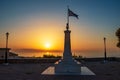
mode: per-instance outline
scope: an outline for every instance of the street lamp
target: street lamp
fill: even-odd
[[[108,60],[107,59],[106,52],[106,38],[104,36],[104,61]]]
[[[7,31],[6,36],[6,45],[5,58],[5,62],[7,65],[8,61],[8,39],[9,33]]]

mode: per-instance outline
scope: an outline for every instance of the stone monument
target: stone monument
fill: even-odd
[[[66,29],[64,32],[65,34],[64,45],[64,49],[62,61],[61,59],[58,63],[58,64],[55,65],[55,74],[66,74],[64,75],[68,74],[67,75],[73,74],[72,75],[76,74],[74,75],[82,73],[81,72],[81,64],[72,58],[71,46],[71,42],[70,35],[71,31],[69,30],[69,26],[67,22]]]

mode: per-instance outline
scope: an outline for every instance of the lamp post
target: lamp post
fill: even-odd
[[[6,36],[6,45],[5,58],[5,62],[7,65],[8,61],[8,39],[9,33],[7,31]]]
[[[106,38],[104,36],[104,61],[108,60],[107,59],[106,52]]]

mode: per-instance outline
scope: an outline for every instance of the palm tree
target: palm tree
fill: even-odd
[[[117,46],[118,47],[120,48],[120,27],[116,32],[116,36],[118,37],[118,41]]]

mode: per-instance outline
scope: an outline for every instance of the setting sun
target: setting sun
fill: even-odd
[[[48,42],[46,42],[45,45],[46,48],[50,48],[51,44]]]

